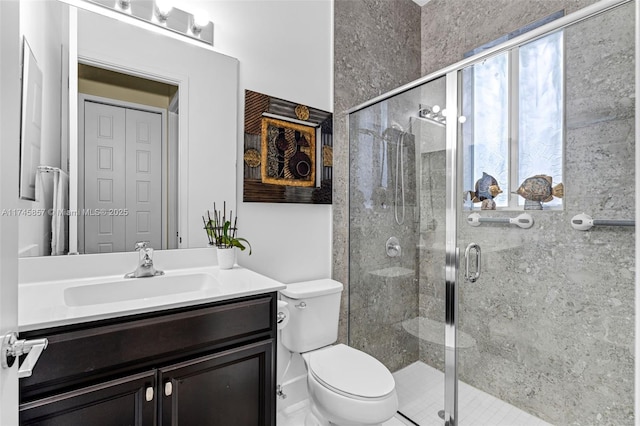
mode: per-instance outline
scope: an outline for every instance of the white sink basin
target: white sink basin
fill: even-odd
[[[167,275],[145,278],[134,278],[81,286],[69,287],[64,290],[64,301],[67,306],[75,307],[153,298],[195,292],[211,292],[219,289],[219,283],[213,276],[207,273],[188,273],[190,274]]]

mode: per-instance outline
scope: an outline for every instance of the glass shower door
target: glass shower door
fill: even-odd
[[[634,3],[627,3],[473,64],[457,72],[459,107],[464,123],[457,123],[458,168],[456,238],[460,254],[457,282],[457,343],[456,347],[457,425],[490,426],[590,424],[633,424],[633,376],[634,228],[617,226],[594,227],[586,231],[575,228],[576,216],[583,213],[591,218],[626,221],[634,218],[634,78]]]
[[[444,111],[445,106],[445,78],[439,78],[352,113],[349,117],[350,147],[350,195],[349,344],[373,356],[384,364],[394,375],[399,399],[399,414],[419,425],[441,424],[444,405],[444,341],[445,190],[446,180]]]

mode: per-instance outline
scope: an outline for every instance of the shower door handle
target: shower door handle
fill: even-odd
[[[477,281],[480,276],[481,270],[481,250],[479,245],[475,243],[470,243],[467,247],[465,251],[465,281],[473,283]],[[475,271],[471,272],[471,250],[475,251],[475,256],[476,260]]]

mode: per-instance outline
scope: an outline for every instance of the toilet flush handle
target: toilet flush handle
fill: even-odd
[[[304,309],[308,306],[307,305],[304,301],[300,302],[299,304],[295,305],[294,306],[299,309]]]

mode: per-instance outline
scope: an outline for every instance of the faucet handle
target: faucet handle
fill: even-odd
[[[149,241],[140,241],[135,243],[134,248],[137,251],[144,249],[145,249],[148,247]]]

